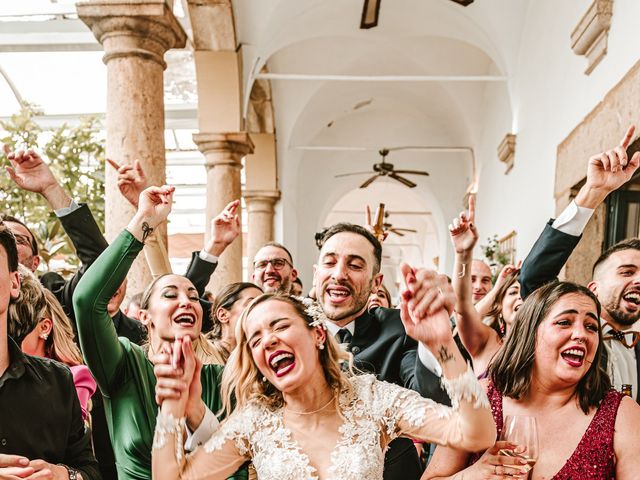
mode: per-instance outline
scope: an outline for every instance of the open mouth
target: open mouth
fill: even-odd
[[[351,296],[351,292],[349,288],[342,286],[331,286],[326,288],[326,293],[329,297],[332,303],[341,303],[347,300]]]
[[[265,284],[269,285],[273,285],[277,283],[280,283],[281,280],[279,276],[275,275],[266,275],[264,281]]]
[[[295,366],[295,357],[292,353],[284,351],[278,351],[269,356],[269,365],[275,373],[277,377],[281,377],[285,375],[291,371]]]
[[[628,304],[634,308],[634,309],[640,307],[640,293],[636,291],[632,291],[623,295],[623,300]]]
[[[173,322],[185,327],[190,327],[194,325],[196,320],[195,316],[191,314],[183,314],[178,316],[173,319]]]
[[[581,347],[574,347],[561,352],[562,358],[571,366],[575,367],[579,367],[583,365],[585,358],[586,351]]]

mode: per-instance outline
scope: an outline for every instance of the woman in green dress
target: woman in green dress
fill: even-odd
[[[172,203],[173,187],[149,187],[141,193],[137,212],[124,230],[89,268],[76,288],[73,299],[81,348],[87,364],[97,382],[104,397],[109,431],[115,454],[119,479],[147,480],[151,478],[151,451],[158,409],[155,399],[156,380],[149,356],[160,352],[166,342],[189,335],[198,351],[201,339],[202,309],[196,289],[190,281],[182,276],[170,274],[159,277],[147,288],[142,301],[142,321],[148,328],[148,345],[144,348],[134,344],[125,338],[118,338],[112,321],[107,311],[107,304],[125,278],[133,262],[140,252],[148,235],[168,217]],[[219,377],[222,367],[218,365],[205,365],[201,372],[202,391],[197,405],[190,409],[192,416],[187,419],[188,426],[205,424],[217,421],[210,412],[220,410]],[[244,478],[244,474],[237,474],[234,478]]]

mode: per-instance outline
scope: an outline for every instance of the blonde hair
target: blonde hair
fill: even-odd
[[[300,317],[306,324],[310,331],[318,327],[310,325],[316,320],[307,313],[306,307],[298,298],[280,293],[266,293],[257,297],[246,307],[239,320],[236,327],[236,337],[237,345],[231,354],[222,375],[221,389],[223,409],[228,416],[234,407],[239,408],[255,401],[274,411],[284,405],[284,399],[282,393],[269,382],[262,380],[262,374],[253,360],[251,349],[248,344],[244,326],[248,316],[256,306],[267,301],[280,301],[292,305]],[[348,393],[352,392],[351,383],[349,377],[353,374],[351,354],[344,352],[332,336],[327,334],[324,349],[318,350],[320,363],[326,380],[330,388],[334,391],[336,400],[340,393],[344,392]],[[345,373],[341,366],[341,362],[347,362],[349,369]]]
[[[50,318],[52,322],[53,326],[51,333],[45,343],[45,353],[47,357],[61,362],[69,366],[75,366],[84,364],[82,356],[78,347],[75,341],[75,337],[71,323],[59,302],[53,293],[45,289],[44,296],[46,303],[41,319]]]
[[[10,304],[8,314],[9,322],[9,332],[20,345],[25,337],[35,329],[42,320],[49,318],[52,323],[52,329],[45,341],[45,357],[53,359],[70,366],[82,365],[84,363],[79,349],[75,342],[75,336],[70,322],[62,307],[53,293],[43,287],[32,272],[20,265],[19,274],[21,283],[19,296]]]

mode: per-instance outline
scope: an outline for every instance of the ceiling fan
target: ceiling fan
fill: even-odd
[[[373,164],[374,175],[367,179],[365,182],[360,185],[360,188],[366,188],[379,177],[387,176],[397,181],[410,188],[415,188],[417,184],[402,176],[407,174],[429,176],[429,173],[425,171],[409,170],[395,170],[393,164],[386,162],[386,156],[389,154],[390,150],[385,148],[378,151],[382,158],[382,162]],[[367,174],[371,172],[354,172],[350,173],[335,175],[335,178],[357,175]]]
[[[417,229],[404,228],[400,228],[394,227],[390,222],[385,222],[382,224],[384,231],[386,231],[395,234],[402,237],[405,236],[405,233],[417,233]],[[390,211],[384,211],[384,220],[388,219],[390,215]]]

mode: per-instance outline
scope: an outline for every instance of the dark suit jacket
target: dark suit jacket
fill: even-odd
[[[450,400],[440,383],[440,379],[423,365],[418,357],[418,343],[407,335],[400,317],[400,311],[396,309],[387,309],[378,307],[356,318],[353,338],[350,347],[356,369],[375,374],[378,379],[415,390],[425,397],[450,406]],[[385,456],[384,480],[404,480],[419,479],[421,475],[421,468],[413,442],[408,439],[401,438],[392,442]]]
[[[521,286],[521,295],[523,299],[539,287],[556,279],[567,260],[579,242],[581,237],[578,237],[564,233],[552,227],[553,218],[545,226],[543,231],[522,264],[519,279]]]

